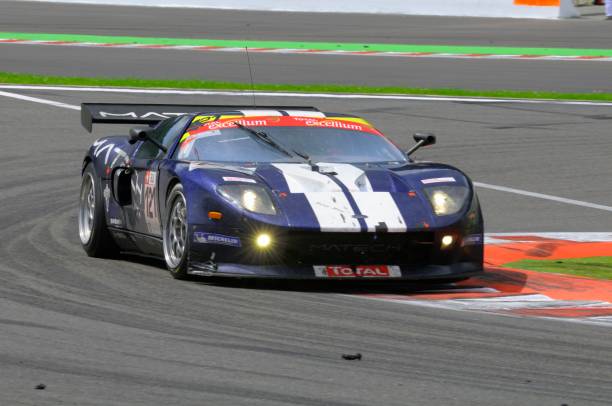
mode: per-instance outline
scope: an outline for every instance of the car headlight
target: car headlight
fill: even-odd
[[[455,214],[463,208],[469,194],[469,188],[462,186],[438,186],[434,187],[424,188],[435,214],[439,216]]]
[[[222,185],[217,188],[220,195],[231,202],[249,211],[256,213],[273,215],[276,214],[276,209],[271,199],[269,194],[265,188],[259,186],[247,185]]]

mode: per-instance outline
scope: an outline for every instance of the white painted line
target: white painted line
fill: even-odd
[[[437,102],[441,101],[471,103],[511,103],[534,104],[569,105],[578,105],[604,107],[612,107],[612,102],[573,101],[557,100],[511,99],[457,97],[447,96],[421,96],[399,95],[353,94],[315,93],[281,92],[271,92],[255,91],[255,95],[263,97],[284,97],[307,98],[347,99],[386,100],[428,101]],[[195,95],[226,96],[252,96],[253,92],[247,91],[188,90],[166,89],[145,89],[89,86],[85,87],[63,86],[10,85],[0,85],[0,89],[27,90],[49,90],[83,92],[120,93],[137,94]]]
[[[51,100],[34,97],[18,94],[0,91],[0,96],[3,96],[16,99],[27,101],[59,107],[75,110],[81,111],[80,106],[72,105]]]
[[[612,207],[581,201],[517,189],[478,182],[474,182],[474,186],[500,191],[522,195],[569,204],[608,211],[612,211]],[[36,86],[26,86],[0,85],[0,88],[11,89],[22,89],[55,90],[92,91],[83,89],[97,89],[93,91],[109,91],[118,90],[122,92],[135,90],[133,93],[144,92],[148,89],[139,90],[135,89],[95,88]],[[72,105],[50,100],[2,91],[0,91],[1,96],[43,104],[75,110],[80,110],[80,106]],[[251,92],[241,92],[241,95],[251,95]],[[220,93],[226,93],[224,92],[210,92],[205,94]],[[236,92],[227,92],[231,94],[236,94]],[[169,93],[173,95],[178,93]],[[275,93],[270,94],[277,95]]]
[[[475,186],[488,189],[516,194],[548,200],[563,203],[612,212],[612,207],[588,202],[565,198],[556,196],[533,192],[517,189],[501,186],[478,182],[474,182]]]

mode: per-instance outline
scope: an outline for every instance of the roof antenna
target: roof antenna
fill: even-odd
[[[254,86],[254,74],[252,66],[249,52],[248,47],[248,45],[245,45],[245,49],[247,57],[248,64],[249,70],[251,87],[252,97],[252,102],[254,107],[256,107],[255,91]],[[250,24],[246,24],[247,30],[249,33],[250,31]]]

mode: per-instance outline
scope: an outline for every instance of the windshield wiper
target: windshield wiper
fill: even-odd
[[[233,122],[237,127],[246,131],[257,138],[273,148],[290,157],[294,157],[294,155],[289,152],[280,145],[269,136],[269,135],[262,131],[258,131],[249,127],[245,126],[238,122]]]
[[[296,149],[292,150],[295,154],[304,159],[310,166],[312,171],[321,173],[327,175],[337,175],[337,172],[333,171],[327,171],[323,172],[319,166],[312,162],[312,160],[310,156],[305,153],[297,151]]]

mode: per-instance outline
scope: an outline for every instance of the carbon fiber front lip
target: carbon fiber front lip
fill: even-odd
[[[357,277],[331,278],[317,277],[312,266],[302,266],[292,267],[280,265],[275,266],[265,265],[250,265],[230,263],[218,263],[213,267],[210,263],[196,262],[191,264],[188,274],[196,276],[209,276],[251,278],[294,279],[302,279],[325,280],[333,279],[360,280],[421,280],[470,277],[483,273],[483,267],[481,263],[473,262],[463,262],[446,265],[400,266],[402,277]]]

